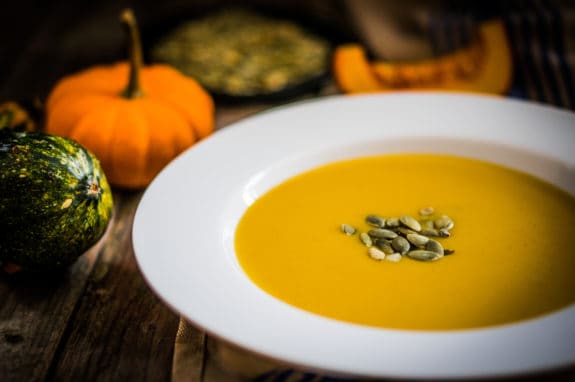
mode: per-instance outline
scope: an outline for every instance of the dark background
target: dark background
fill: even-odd
[[[0,100],[19,100],[44,99],[52,86],[62,76],[89,66],[117,61],[125,58],[125,36],[119,21],[120,11],[130,6],[136,14],[145,43],[168,26],[173,25],[187,15],[193,15],[222,3],[271,7],[277,10],[293,13],[332,25],[340,21],[341,13],[333,10],[340,7],[339,2],[331,0],[317,1],[282,1],[278,0],[258,1],[174,0],[154,1],[145,0],[133,1],[90,1],[26,0],[11,2],[2,6],[2,21],[0,25]]]

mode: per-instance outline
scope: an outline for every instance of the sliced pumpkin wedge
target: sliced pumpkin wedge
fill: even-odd
[[[381,83],[375,74],[366,56],[364,48],[358,44],[346,44],[337,47],[334,52],[333,61],[333,69],[335,78],[338,86],[343,92],[350,93],[365,93],[381,91]]]
[[[513,68],[512,56],[503,23],[499,20],[484,21],[478,28],[478,36],[471,44],[452,53],[432,59],[398,63],[379,61],[370,62],[366,56],[365,51],[361,45],[355,44],[338,47],[334,59],[334,75],[341,90],[348,93],[360,93],[380,91],[415,89],[437,89],[502,94],[508,90],[512,80]]]

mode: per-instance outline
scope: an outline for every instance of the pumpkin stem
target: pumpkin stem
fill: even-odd
[[[131,9],[127,9],[122,12],[121,19],[122,23],[126,29],[130,41],[128,45],[129,53],[130,67],[129,78],[127,86],[122,93],[122,96],[129,99],[139,98],[143,96],[143,93],[140,84],[140,71],[143,63],[141,42],[136,20],[132,10]]]

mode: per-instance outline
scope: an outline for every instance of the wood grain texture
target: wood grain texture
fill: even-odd
[[[64,334],[68,321],[74,310],[77,301],[84,291],[88,276],[92,270],[101,246],[100,244],[92,249],[67,271],[57,274],[43,277],[27,275],[4,276],[0,277],[0,343],[0,379],[4,381],[39,381],[45,378],[57,348]]]
[[[123,380],[156,381],[169,379],[175,335],[177,330],[179,318],[157,299],[146,284],[137,267],[133,254],[131,236],[133,218],[141,193],[133,194],[117,194],[115,199],[118,206],[115,218],[117,223],[103,245],[101,253],[87,282],[85,291],[70,321],[65,336],[56,354],[56,358],[48,376],[49,380]]]

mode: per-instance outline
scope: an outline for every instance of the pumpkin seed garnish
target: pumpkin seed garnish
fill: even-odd
[[[404,255],[409,251],[411,246],[410,245],[409,241],[405,238],[401,236],[397,236],[397,237],[393,239],[391,244],[394,249],[401,254]]]
[[[402,236],[406,236],[409,234],[416,234],[417,232],[411,229],[404,227],[398,227],[394,229],[395,232],[402,235]]]
[[[446,215],[442,215],[434,221],[435,228],[440,229],[445,229],[449,230],[453,228],[454,227],[454,223],[452,219]]]
[[[399,253],[394,253],[390,254],[387,254],[385,258],[385,260],[392,262],[397,262],[401,261],[402,257],[403,256]]]
[[[375,245],[385,253],[387,254],[391,254],[395,252],[391,244],[391,240],[383,239],[378,239],[375,241]]]
[[[432,237],[439,237],[440,235],[439,231],[433,228],[425,228],[420,231],[420,234],[425,236]]]
[[[442,257],[443,257],[443,254],[438,254],[440,253],[424,250],[413,250],[406,253],[407,257],[417,260],[422,261],[433,261],[437,260]]]
[[[351,236],[351,235],[355,234],[356,230],[355,228],[345,223],[341,225],[341,231],[347,235]]]
[[[360,233],[359,237],[362,243],[368,247],[371,247],[373,244],[373,242],[371,238],[367,233],[363,232],[361,233]]]
[[[391,230],[380,228],[376,229],[373,229],[367,232],[372,238],[377,238],[392,239],[398,236],[399,235],[395,232]]]
[[[391,262],[399,262],[404,255],[415,260],[427,262],[434,261],[447,255],[452,255],[456,251],[452,249],[445,249],[439,241],[451,236],[450,230],[455,226],[452,219],[446,215],[437,215],[433,207],[427,207],[419,210],[419,219],[409,215],[402,215],[398,218],[394,217],[384,218],[378,215],[373,214],[365,216],[365,223],[373,228],[359,234],[359,239],[368,249],[369,256],[376,260],[387,260]],[[349,236],[354,235],[358,230],[349,224],[341,224],[341,231]]]
[[[426,245],[430,239],[426,236],[419,234],[415,233],[411,233],[406,235],[406,239],[412,244],[417,247],[422,247]]]
[[[408,215],[402,215],[399,219],[400,223],[401,223],[406,227],[412,230],[417,232],[421,231],[421,226],[419,222],[414,218]]]
[[[440,237],[450,237],[451,234],[449,230],[445,228],[443,228],[439,230],[438,233]]]
[[[425,245],[425,250],[432,252],[438,253],[438,254],[442,255],[444,254],[444,250],[442,245],[437,241],[436,240],[430,239]]]
[[[376,215],[367,215],[365,219],[366,223],[372,226],[379,228],[384,228],[386,224],[386,220],[383,218]]]
[[[377,260],[381,260],[385,259],[386,255],[384,252],[379,249],[375,247],[369,247],[368,250],[368,255],[373,259]]]

